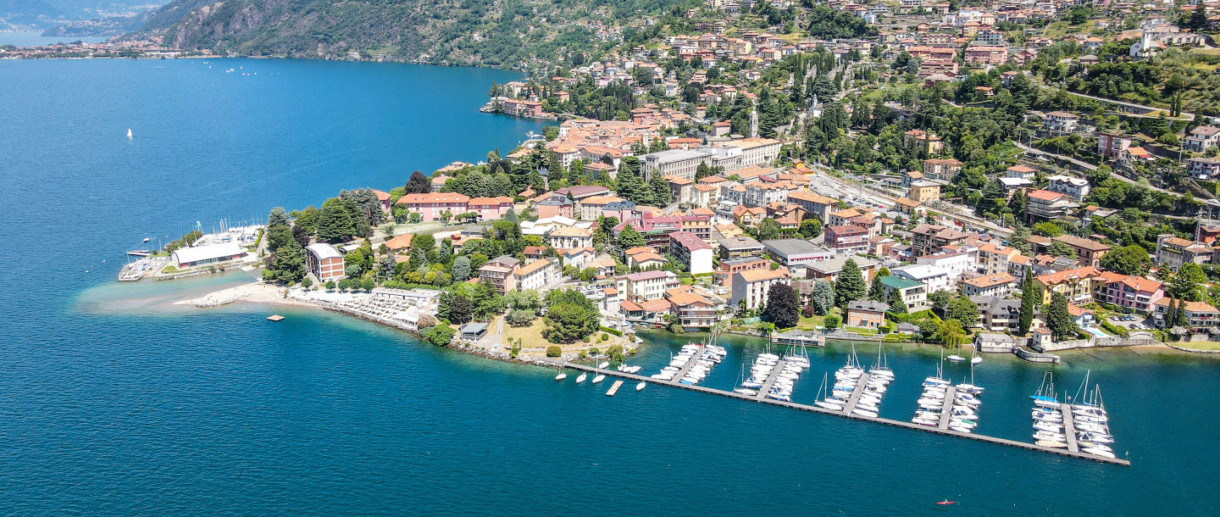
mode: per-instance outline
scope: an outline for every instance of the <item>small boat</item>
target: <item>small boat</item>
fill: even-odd
[[[935,503],[938,505],[955,505],[957,501],[951,501],[946,499]]]
[[[1038,440],[1035,444],[1041,447],[1056,448],[1066,448],[1067,444],[1063,442],[1059,441],[1045,440]]]
[[[734,393],[749,396],[757,396],[757,391],[752,389],[742,388],[733,389]]]
[[[976,355],[971,358],[971,364],[975,365],[979,364],[983,362],[983,357],[980,355]]]
[[[596,384],[601,382],[605,379],[605,375],[603,374],[598,374],[593,378],[592,383]]]
[[[133,138],[133,133],[131,128],[130,127],[127,131],[127,135],[126,135],[129,140]]]
[[[582,383],[587,379],[587,373],[582,372],[576,379],[575,381],[577,384]]]
[[[609,367],[610,363],[608,362],[602,362],[596,366],[600,369],[605,369]]]
[[[635,388],[637,392],[643,390],[646,386],[646,381],[642,381],[637,384]]]
[[[149,237],[145,237],[142,242],[146,243],[150,241],[152,239]]]
[[[965,361],[965,358],[957,355],[949,355],[949,356],[945,358],[952,362],[961,362]]]
[[[566,373],[562,372],[560,372],[555,376],[555,380],[558,381],[563,381],[567,377]]]
[[[852,410],[852,413],[856,415],[861,416],[873,418],[877,418],[878,416],[877,412],[867,410],[863,408],[857,407]]]

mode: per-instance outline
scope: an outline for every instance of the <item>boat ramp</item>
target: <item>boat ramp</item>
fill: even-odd
[[[1124,459],[1110,458],[1084,453],[1075,448],[1069,449],[1061,449],[1045,447],[1030,443],[983,435],[959,432],[947,428],[946,422],[942,420],[941,425],[935,428],[907,422],[884,418],[863,416],[841,411],[833,411],[815,406],[772,399],[760,395],[765,394],[765,390],[760,391],[759,395],[744,395],[729,391],[682,383],[672,380],[654,379],[641,375],[622,372],[569,362],[565,362],[561,365],[566,368],[615,377],[626,380],[640,381],[740,400],[754,402],[791,409],[877,423],[907,429],[1019,448],[1034,451],[1122,466],[1130,466],[1130,462]],[[1070,415],[1065,415],[1065,425],[1069,422]],[[952,403],[952,396],[947,396],[948,405]],[[775,380],[768,378],[769,384]],[[783,370],[777,367],[777,371]]]

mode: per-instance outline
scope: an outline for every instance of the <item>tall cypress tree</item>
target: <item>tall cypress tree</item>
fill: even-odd
[[[1041,297],[1037,287],[1034,282],[1031,271],[1026,269],[1022,286],[1022,294],[1018,325],[1018,335],[1024,336],[1028,333],[1032,324],[1036,307]]]
[[[867,293],[868,287],[858,266],[854,260],[848,259],[845,263],[838,277],[835,288],[836,305],[845,310],[848,302],[865,299]]]

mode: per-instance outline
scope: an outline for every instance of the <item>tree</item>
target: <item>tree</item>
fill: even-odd
[[[1189,329],[1190,325],[1189,316],[1185,308],[1185,302],[1182,300],[1178,300],[1178,304],[1173,322],[1173,326],[1188,327]]]
[[[347,209],[342,202],[335,198],[327,200],[323,205],[322,211],[318,222],[317,235],[320,240],[330,243],[336,243],[348,240],[355,232],[355,226]]]
[[[773,218],[767,217],[760,224],[757,231],[758,239],[763,241],[777,239],[780,237],[780,231],[781,229],[777,221]]]
[[[802,221],[799,227],[798,233],[803,237],[807,239],[811,239],[816,237],[822,233],[822,223],[818,218],[814,217]]]
[[[868,298],[871,300],[881,302],[885,302],[887,297],[885,289],[882,283],[882,276],[878,274],[873,277],[868,293]]]
[[[853,259],[848,259],[844,264],[835,285],[835,305],[844,310],[849,302],[865,299],[868,287],[858,266]]]
[[[778,328],[788,328],[795,327],[799,321],[799,301],[796,292],[789,284],[778,283],[771,286],[769,290],[765,307],[761,316],[763,321],[773,323]]]
[[[289,222],[287,213],[285,211],[282,207],[275,207],[269,213],[267,221],[267,227],[281,226],[279,225],[287,226]]]
[[[404,194],[423,194],[430,193],[432,190],[431,180],[420,171],[416,170],[411,175],[404,188]]]
[[[505,309],[505,303],[502,296],[498,294],[489,281],[480,281],[474,285],[474,290],[471,300],[474,316],[482,320],[489,318],[494,315],[502,313]]]
[[[945,317],[945,312],[953,298],[951,292],[944,290],[939,290],[928,296],[928,297],[932,310]]]
[[[1136,243],[1110,251],[1100,261],[1100,267],[1105,270],[1125,275],[1144,276],[1148,274],[1151,264],[1151,258],[1145,249]]]
[[[939,329],[941,340],[946,346],[955,347],[959,346],[964,340],[966,334],[961,322],[955,319],[947,319],[942,322]]]
[[[975,325],[979,316],[979,312],[977,307],[967,296],[960,296],[955,299],[946,307],[945,316],[948,319],[953,319],[961,322],[964,327],[969,327]]]
[[[548,292],[546,298],[548,308],[545,320],[544,338],[553,343],[570,343],[583,339],[597,331],[599,327],[599,314],[592,301],[579,292],[573,289],[565,289]]]
[[[293,230],[285,223],[279,223],[281,224],[269,225],[266,230],[267,248],[269,252],[274,253],[290,241],[294,241]]]
[[[1187,262],[1180,267],[1178,271],[1174,275],[1166,292],[1171,298],[1188,301],[1201,301],[1200,286],[1207,281],[1207,277],[1200,266],[1192,262]]]
[[[824,318],[823,325],[827,330],[833,330],[839,327],[841,321],[839,317],[835,315],[828,315]]]
[[[438,316],[458,324],[464,324],[471,320],[473,313],[473,307],[469,299],[459,294],[448,292],[442,294],[438,301]]]
[[[522,327],[529,326],[537,316],[534,311],[526,310],[513,310],[507,315],[506,320],[512,327]]]
[[[1027,255],[1031,255],[1031,247],[1029,241],[1031,234],[1029,229],[1025,226],[1018,223],[1008,240],[1008,244],[1012,247],[1018,250],[1023,254]]]
[[[1048,328],[1051,332],[1053,337],[1056,341],[1074,337],[1078,334],[1079,330],[1068,310],[1068,303],[1066,297],[1061,293],[1056,292],[1052,296],[1052,301],[1049,307],[1046,315]]]
[[[652,203],[658,206],[664,206],[669,204],[672,200],[671,191],[668,182],[658,174],[654,174],[649,181],[649,189],[651,192]]]
[[[306,276],[305,255],[305,250],[296,240],[290,239],[275,254],[270,266],[263,273],[264,279],[277,282],[290,284],[299,281]]]
[[[463,282],[470,278],[471,270],[471,262],[469,257],[465,256],[460,256],[455,258],[452,267],[452,276],[454,281]]]
[[[1054,237],[1065,234],[1064,233],[1063,229],[1058,225],[1051,222],[1041,222],[1034,225],[1031,230],[1033,234],[1048,237]]]
[[[1017,335],[1022,336],[1027,335],[1032,324],[1036,308],[1042,299],[1042,295],[1038,287],[1034,281],[1030,270],[1026,269],[1022,285],[1022,291],[1021,304],[1018,323]]]
[[[418,249],[425,254],[426,254],[434,250],[436,246],[436,241],[433,235],[425,233],[421,233],[413,236],[410,245],[413,250]]]
[[[623,228],[618,237],[618,246],[625,250],[633,247],[644,246],[647,244],[643,237],[632,225],[628,224]]]
[[[833,284],[829,281],[822,279],[815,281],[811,295],[811,303],[814,313],[825,316],[829,313],[835,302],[835,293]]]
[[[889,312],[900,315],[908,313],[909,309],[901,295],[901,291],[895,289],[890,291],[888,298],[888,303],[890,307]]]
[[[1064,242],[1054,240],[1048,248],[1048,252],[1051,256],[1058,257],[1066,257],[1074,259],[1076,258],[1076,252],[1071,246]]]
[[[428,342],[436,346],[447,346],[452,340],[455,334],[455,330],[447,325],[443,324],[438,324],[425,330],[421,335]]]

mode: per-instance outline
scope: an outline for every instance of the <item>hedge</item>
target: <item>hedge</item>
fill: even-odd
[[[604,326],[600,326],[600,330],[607,333],[620,337],[623,335],[622,331]]]
[[[558,346],[552,345],[547,348],[546,353],[546,357],[561,357],[562,353],[562,349]]]

